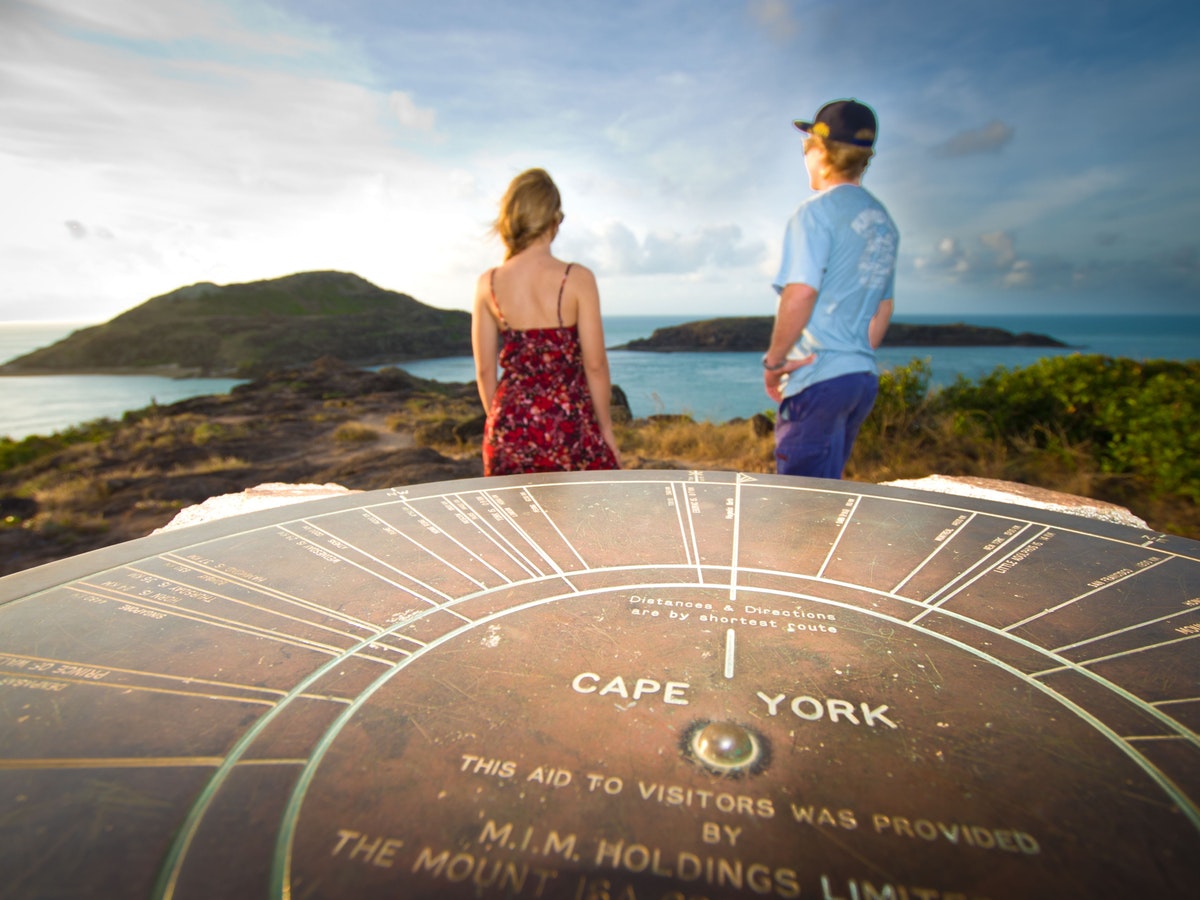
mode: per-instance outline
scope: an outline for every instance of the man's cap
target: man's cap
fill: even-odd
[[[867,148],[873,147],[877,131],[877,119],[871,108],[853,99],[843,99],[827,103],[820,109],[812,122],[801,120],[794,121],[794,126],[801,131],[829,140]]]

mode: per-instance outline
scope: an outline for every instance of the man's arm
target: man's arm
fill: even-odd
[[[777,403],[782,400],[781,385],[783,376],[802,366],[810,364],[815,358],[814,354],[801,359],[788,360],[787,355],[799,339],[810,319],[819,293],[813,287],[802,283],[792,283],[786,285],[781,293],[770,344],[764,360],[764,387],[769,397]]]
[[[888,328],[894,311],[894,300],[890,298],[880,302],[876,312],[870,321],[868,333],[869,342],[872,348],[877,349],[881,344]]]

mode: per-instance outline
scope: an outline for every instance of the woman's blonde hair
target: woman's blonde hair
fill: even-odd
[[[513,179],[500,203],[500,213],[493,226],[493,230],[501,237],[507,249],[506,259],[515,256],[551,230],[556,231],[563,218],[560,193],[548,173],[539,167],[524,172]]]
[[[806,152],[814,146],[822,150],[829,165],[838,176],[853,180],[861,178],[875,152],[871,148],[858,146],[842,142],[827,140],[818,135],[808,135],[804,141],[804,148]]]

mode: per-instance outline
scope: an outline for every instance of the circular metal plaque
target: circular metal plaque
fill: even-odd
[[[0,579],[0,895],[7,897],[252,898],[564,898],[568,900],[684,900],[749,896],[835,900],[1194,896],[1200,836],[1200,552],[1197,542],[1017,506],[843,482],[720,473],[643,471],[473,480],[357,494],[179,529]]]

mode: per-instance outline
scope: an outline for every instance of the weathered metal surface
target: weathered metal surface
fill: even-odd
[[[985,501],[845,483],[714,473],[627,472],[464,481],[350,496],[181,529],[0,580],[0,895],[7,897],[516,897],[597,900],[753,896],[834,900],[1193,896],[1200,839],[1200,545],[1176,538]]]

